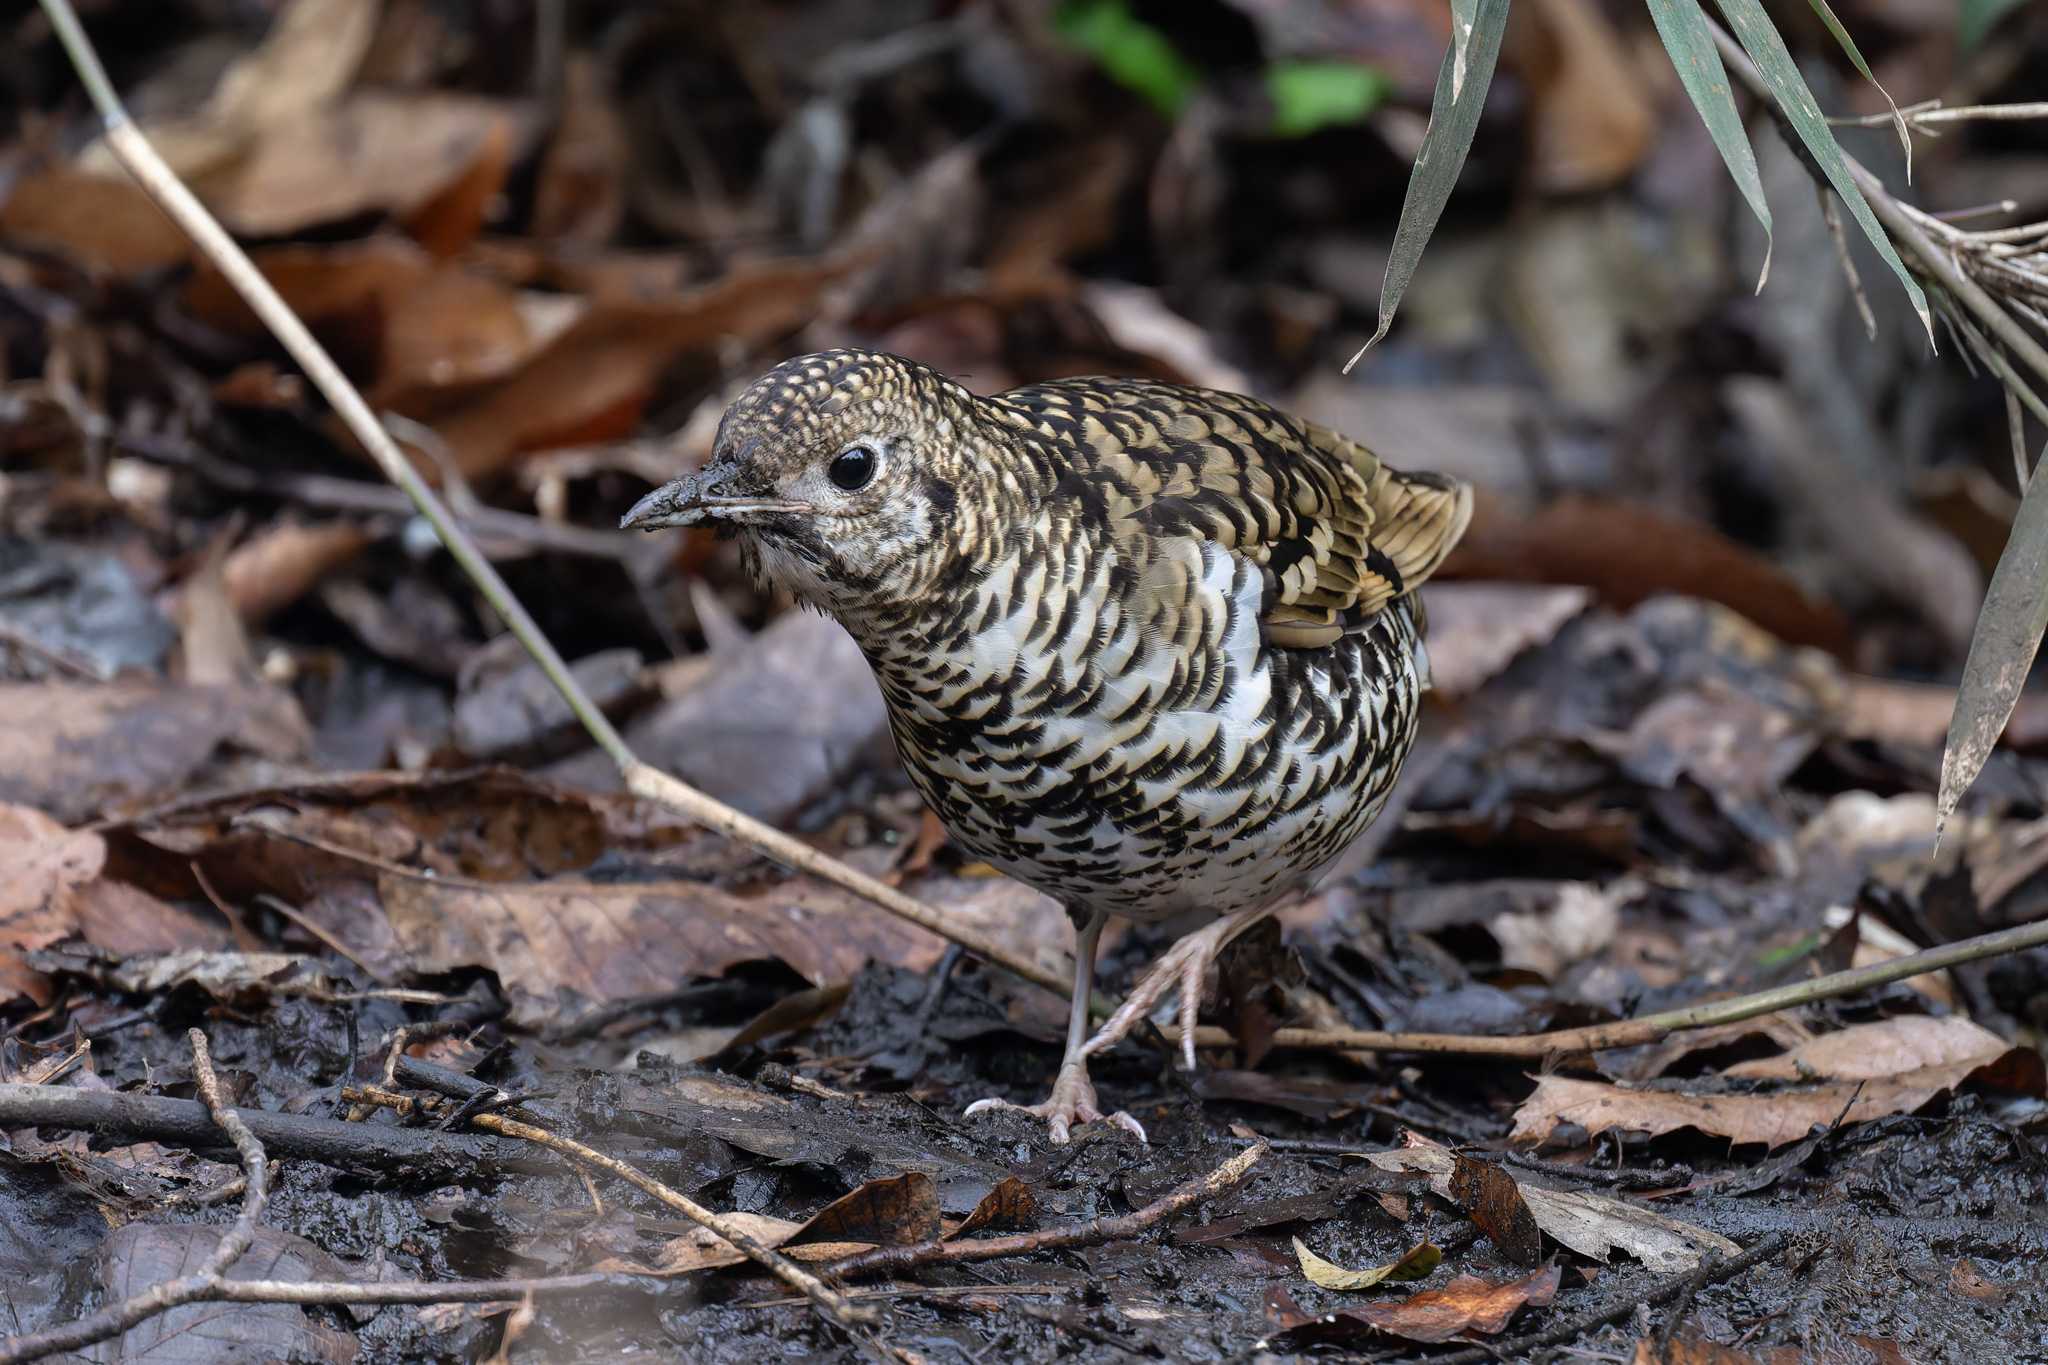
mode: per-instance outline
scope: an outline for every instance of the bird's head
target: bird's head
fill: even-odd
[[[621,527],[647,530],[712,522],[740,536],[745,565],[756,578],[842,619],[873,608],[909,601],[928,591],[960,553],[961,482],[975,464],[975,398],[964,389],[931,369],[888,354],[838,349],[794,358],[765,374],[732,404],[721,421],[710,461],[698,472],[648,493],[625,516]]]

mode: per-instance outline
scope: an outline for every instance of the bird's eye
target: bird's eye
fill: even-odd
[[[843,451],[833,459],[827,470],[828,478],[839,489],[850,492],[859,490],[871,481],[878,463],[876,453],[867,446],[853,446]]]

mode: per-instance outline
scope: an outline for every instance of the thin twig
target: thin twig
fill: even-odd
[[[435,531],[447,551],[535,661],[595,743],[612,759],[632,794],[665,804],[722,835],[747,843],[773,859],[838,886],[1059,994],[1065,994],[1069,982],[951,914],[920,902],[762,822],[745,815],[641,761],[576,680],[558,651],[384,428],[356,388],[238,244],[167,165],[129,117],[68,0],[41,0],[42,7],[101,117],[107,149],[218,270],[298,364],[385,476],[402,490]]]
[[[1163,1220],[1211,1198],[1234,1185],[1270,1148],[1262,1141],[1244,1149],[1209,1174],[1181,1185],[1147,1206],[1124,1215],[1100,1218],[1069,1226],[1007,1236],[950,1241],[933,1240],[906,1246],[876,1248],[829,1264],[826,1268],[845,1280],[906,1273],[929,1265],[974,1262],[1131,1239]]]
[[[857,1337],[859,1328],[877,1320],[873,1310],[855,1307],[837,1290],[761,1241],[727,1217],[701,1205],[627,1163],[539,1127],[497,1114],[476,1114],[470,1117],[470,1124],[492,1132],[529,1141],[606,1172],[638,1188],[718,1236],[810,1300],[835,1324]]]
[[[2027,121],[2048,118],[2048,102],[2027,102],[1941,107],[1936,100],[1921,105],[1909,106],[1894,113],[1888,112],[1863,116],[1831,116],[1826,122],[1836,126],[1867,127],[1890,126],[1900,117],[1910,126],[1976,121]]]
[[[5,1365],[77,1349],[119,1335],[147,1319],[185,1304],[217,1297],[227,1272],[252,1244],[267,1197],[267,1167],[264,1149],[247,1125],[225,1101],[214,1073],[204,1033],[195,1028],[188,1032],[195,1080],[213,1122],[229,1137],[241,1158],[245,1185],[242,1204],[235,1220],[195,1273],[159,1283],[112,1306],[64,1326],[0,1341],[0,1365]]]
[[[1887,961],[1739,996],[1617,1022],[1528,1035],[1478,1036],[1339,1029],[1280,1028],[1272,1034],[1273,1047],[1325,1050],[1378,1050],[1538,1059],[1656,1042],[1675,1032],[1740,1021],[1999,955],[2048,945],[2048,919],[1967,939]],[[1197,1046],[1235,1046],[1235,1039],[1222,1029],[1205,1026],[1197,1029]],[[1168,1039],[1178,1042],[1178,1028],[1161,1026]]]

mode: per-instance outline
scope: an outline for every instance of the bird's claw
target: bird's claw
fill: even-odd
[[[1108,1020],[1079,1050],[1084,1059],[1125,1038],[1172,990],[1178,993],[1181,1058],[1184,1070],[1193,1071],[1196,1066],[1195,1044],[1196,1026],[1204,996],[1208,971],[1224,947],[1265,913],[1261,910],[1227,916],[1177,941],[1143,976]]]
[[[1106,1114],[1100,1110],[1093,1084],[1087,1073],[1085,1063],[1077,1057],[1063,1064],[1050,1097],[1038,1105],[1024,1105],[997,1098],[984,1098],[969,1105],[964,1112],[965,1116],[994,1111],[1016,1111],[1047,1121],[1049,1138],[1054,1145],[1067,1145],[1074,1127],[1088,1122],[1104,1122],[1133,1136],[1142,1144],[1148,1143],[1146,1133],[1137,1120],[1121,1110]]]

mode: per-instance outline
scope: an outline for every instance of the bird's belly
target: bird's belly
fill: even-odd
[[[1398,604],[1364,633],[1314,651],[1270,651],[1254,642],[1236,661],[1237,671],[1203,706],[1126,712],[1112,706],[1043,710],[994,734],[959,725],[944,734],[897,720],[898,745],[914,781],[959,844],[1007,874],[1068,903],[1150,921],[1252,908],[1306,886],[1377,814],[1412,743],[1426,664],[1406,604]]]

